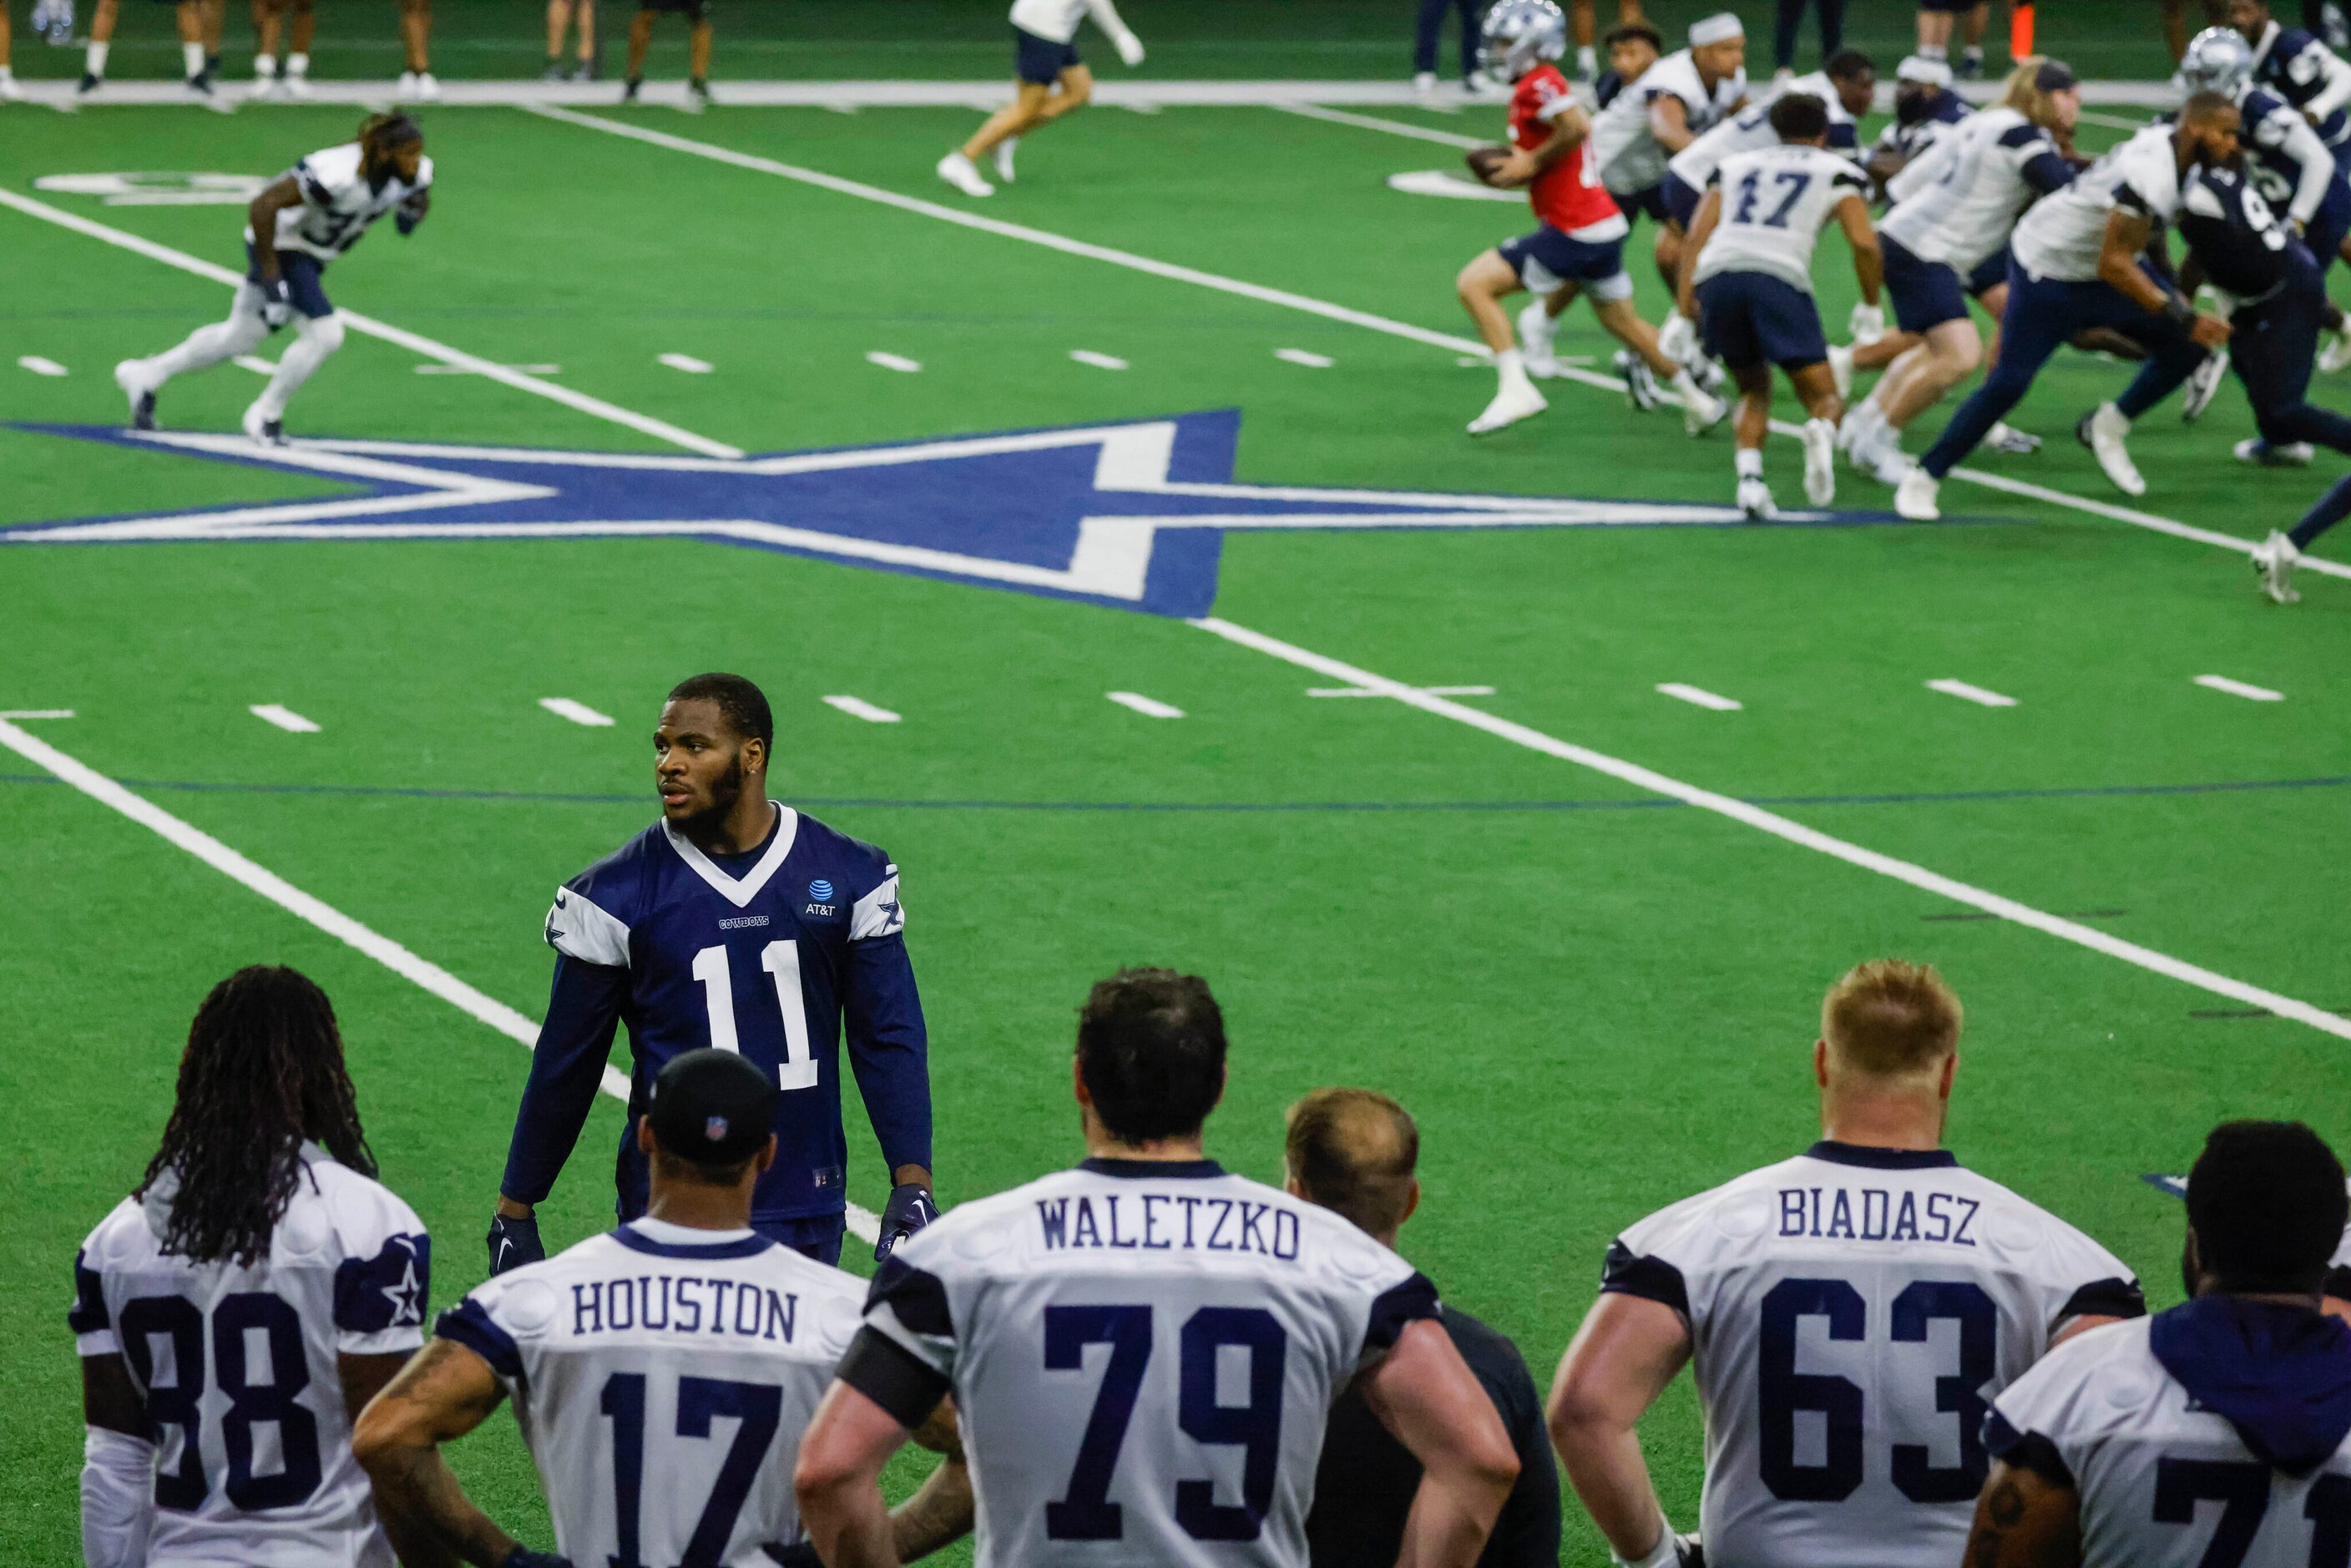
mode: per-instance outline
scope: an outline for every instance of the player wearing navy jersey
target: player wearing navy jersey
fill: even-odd
[[[2252,47],[2254,78],[2304,114],[2328,145],[2340,150],[2351,138],[2351,115],[2346,115],[2346,105],[2351,105],[2351,66],[2309,31],[2281,26],[2273,18],[2266,0],[2231,0],[2228,20]]]
[[[1971,111],[1968,102],[1951,89],[1952,76],[1949,63],[1909,55],[1896,68],[1893,120],[1883,129],[1864,162],[1881,191],[1903,166],[1917,158]]]
[[[277,1568],[392,1568],[392,1558],[350,1441],[354,1418],[418,1346],[430,1280],[430,1241],[412,1208],[381,1185],[358,1115],[332,1007],[315,985],[291,968],[251,967],[215,986],[195,1016],[181,1061],[172,1113],[141,1186],[91,1232],[74,1262],[75,1303],[68,1318],[79,1349],[87,1435],[80,1485],[83,1560],[93,1568],[172,1563]]]
[[[2187,1193],[2189,1227],[2182,1268],[2190,1300],[2167,1312],[2072,1341],[1998,1395],[1985,1424],[1985,1445],[1997,1458],[1980,1496],[1964,1560],[1972,1568],[2297,1568],[2331,1564],[2351,1547],[2351,1329],[2321,1309],[2328,1257],[2346,1223],[2344,1168],[2325,1143],[2302,1123],[2234,1122],[2214,1129],[2197,1161]]]
[[[628,1024],[632,1067],[630,1122],[618,1155],[618,1216],[626,1222],[645,1210],[648,1170],[634,1133],[652,1079],[673,1056],[704,1047],[741,1052],[778,1081],[779,1158],[759,1181],[751,1222],[762,1232],[829,1264],[839,1257],[846,1201],[838,1047],[845,1028],[849,1057],[893,1185],[875,1256],[931,1218],[931,1117],[925,1021],[904,939],[897,868],[883,852],[766,797],[774,723],[764,695],[742,676],[712,674],[692,677],[671,692],[653,737],[663,820],[559,889],[544,931],[557,956],[550,1001],[520,1105],[489,1241],[494,1273],[544,1256],[532,1215],[572,1151],[601,1080],[617,1027]]]

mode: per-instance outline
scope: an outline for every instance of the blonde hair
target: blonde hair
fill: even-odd
[[[2051,95],[2037,85],[2038,74],[2046,57],[2035,55],[2019,59],[2004,83],[2000,104],[2022,114],[2029,120],[2045,130],[2055,130],[2058,123]]]
[[[1821,1031],[1834,1061],[1872,1079],[1899,1081],[1930,1077],[1957,1049],[1964,1014],[1958,997],[1932,967],[1894,959],[1879,959],[1860,964],[1843,976],[1829,990],[1823,1004]]]
[[[1396,1229],[1410,1212],[1418,1150],[1417,1126],[1397,1101],[1365,1089],[1335,1087],[1313,1090],[1286,1112],[1285,1161],[1290,1176],[1311,1201],[1337,1212],[1369,1234],[1384,1237]]]

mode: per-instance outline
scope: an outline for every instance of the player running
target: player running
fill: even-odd
[[[656,1076],[634,1136],[650,1166],[651,1197],[643,1217],[547,1260],[495,1277],[439,1318],[432,1343],[384,1391],[360,1421],[353,1447],[372,1479],[387,1531],[406,1563],[470,1562],[530,1568],[559,1564],[765,1564],[800,1534],[789,1477],[800,1437],[855,1327],[863,1281],[795,1252],[750,1228],[755,1186],[777,1158],[775,1082],[742,1055],[703,1049],[674,1056]],[[467,1498],[438,1448],[475,1428],[509,1396],[548,1500],[559,1555],[524,1551]]]
[[[1540,227],[1533,233],[1480,254],[1457,277],[1457,292],[1495,359],[1499,383],[1494,399],[1467,428],[1473,435],[1498,430],[1544,411],[1548,402],[1531,378],[1555,374],[1554,320],[1580,291],[1590,297],[1596,319],[1633,355],[1625,373],[1636,407],[1655,405],[1655,376],[1667,381],[1684,406],[1687,429],[1696,434],[1719,422],[1727,411],[1684,368],[1660,350],[1655,331],[1638,315],[1620,253],[1629,225],[1592,174],[1591,119],[1576,101],[1555,63],[1566,47],[1564,16],[1553,0],[1498,0],[1485,24],[1481,54],[1489,73],[1514,83],[1508,118],[1515,151],[1488,179],[1498,187],[1526,186]],[[1525,287],[1538,297],[1518,316],[1524,349],[1513,340],[1510,318],[1499,301]]]
[[[2302,1123],[2234,1122],[2215,1128],[2195,1165],[2187,1193],[2189,1226],[2183,1267],[2191,1300],[2154,1317],[2069,1343],[1996,1396],[1985,1438],[1997,1461],[1984,1488],[1964,1560],[1974,1568],[2074,1568],[2080,1563],[2130,1563],[2135,1568],[2294,1568],[2330,1563],[2351,1539],[2351,1330],[2319,1310],[2328,1256],[2345,1225],[2344,1170],[2329,1147]]]
[[[1968,285],[1990,261],[1999,263],[2004,289],[2009,237],[2018,219],[2032,203],[2071,183],[2075,171],[2059,151],[2060,139],[2069,138],[2079,114],[2079,87],[2062,61],[2026,61],[2011,73],[2000,103],[1969,118],[1902,170],[1892,184],[1896,205],[1878,222],[1886,287],[1896,325],[1915,344],[1892,363],[1870,394],[1855,404],[1839,436],[1853,463],[1889,485],[1899,485],[1911,465],[1900,444],[1903,431],[1978,368],[1984,357],[1984,342],[1967,308]]]
[[[1662,225],[1669,215],[1663,202],[1662,186],[1668,161],[1746,101],[1743,29],[1736,15],[1719,12],[1690,25],[1687,47],[1660,58],[1636,76],[1629,75],[1594,119],[1591,141],[1602,183],[1628,219],[1646,215]],[[1661,229],[1655,249],[1655,263],[1669,288],[1675,285],[1678,238]]]
[[[358,140],[310,153],[252,201],[244,236],[249,267],[226,320],[200,329],[164,354],[119,362],[114,376],[129,402],[132,428],[154,430],[158,392],[172,378],[249,353],[298,315],[294,340],[284,350],[267,385],[242,416],[246,436],[265,445],[285,445],[282,419],[290,398],[343,343],[346,329],[323,289],[323,270],[354,246],[374,223],[389,212],[403,238],[428,214],[434,162],[424,154],[422,130],[403,114],[373,115],[361,124]]]
[[[904,942],[897,868],[883,852],[767,797],[774,725],[765,695],[743,676],[710,673],[684,680],[669,694],[653,737],[662,820],[559,889],[543,934],[557,954],[549,1006],[533,1054],[488,1239],[493,1274],[545,1257],[534,1214],[573,1150],[598,1091],[617,1026],[628,1022],[632,1066],[630,1118],[619,1153],[617,1214],[626,1223],[646,1212],[648,1169],[636,1131],[653,1080],[674,1056],[705,1047],[744,1054],[779,1084],[773,1127],[782,1152],[758,1180],[750,1222],[758,1232],[827,1264],[837,1262],[845,1228],[845,1138],[841,1128],[839,1046],[846,1025],[849,1057],[893,1183],[875,1257],[934,1217],[926,1030]]]
[[[1566,1353],[1551,1399],[1551,1427],[1571,1480],[1620,1562],[1639,1568],[1675,1568],[1683,1544],[1660,1508],[1637,1442],[1636,1421],[1688,1361],[1705,1409],[1704,1559],[1751,1568],[1936,1568],[1956,1563],[1989,1462],[1980,1435],[1987,1402],[2060,1340],[2145,1312],[2138,1283],[2115,1257],[2064,1221],[1960,1165],[1942,1147],[1962,1020],[1959,1001],[1931,968],[1888,960],[1859,965],[1828,991],[1813,1057],[1824,1138],[1807,1152],[1660,1211],[1626,1230],[1609,1249],[1600,1295]]]
[[[308,1568],[321,1563],[391,1568],[392,1553],[375,1518],[368,1480],[350,1453],[351,1420],[417,1348],[429,1285],[430,1242],[413,1210],[381,1185],[358,1114],[334,1012],[323,992],[294,969],[255,966],[221,981],[197,1010],[180,1064],[173,1111],[141,1186],[91,1232],[76,1259],[70,1326],[78,1340],[88,1432],[80,1482],[83,1557],[94,1568],[172,1563]]]
[[[991,116],[966,143],[943,157],[935,169],[940,178],[970,196],[991,196],[996,187],[978,172],[978,161],[993,152],[998,180],[1008,184],[1015,182],[1015,151],[1021,137],[1089,104],[1094,82],[1073,41],[1081,21],[1089,15],[1113,43],[1124,66],[1139,67],[1146,57],[1144,46],[1120,17],[1113,0],[1014,0],[1009,16],[1015,37],[1016,99]]]
[[[1813,506],[1825,506],[1834,498],[1834,435],[1843,411],[1811,287],[1811,264],[1819,231],[1834,215],[1849,241],[1864,307],[1878,311],[1882,265],[1868,214],[1866,177],[1850,159],[1827,151],[1828,112],[1822,99],[1789,92],[1773,101],[1768,116],[1779,145],[1731,154],[1719,164],[1693,225],[1677,302],[1682,318],[1701,327],[1706,353],[1726,363],[1741,393],[1735,429],[1736,503],[1750,520],[1769,519],[1778,513],[1763,475],[1762,448],[1769,433],[1772,365],[1782,369],[1809,415],[1802,432],[1806,494]]]
[[[1999,358],[1988,378],[1961,406],[1918,464],[1904,474],[1896,493],[1896,512],[1908,520],[1935,521],[1939,482],[2020,400],[2057,347],[2087,327],[2112,328],[2148,348],[2148,358],[2121,397],[2085,416],[2076,432],[2116,486],[2135,497],[2146,488],[2123,444],[2131,421],[2183,382],[2207,350],[2230,340],[2229,323],[2197,310],[2141,259],[2156,228],[2178,216],[2181,180],[2191,168],[2226,163],[2237,157],[2238,110],[2221,95],[2202,91],[2189,97],[2176,125],[2151,125],[2109,151],[2063,189],[2032,207],[2013,230],[2009,292]]]
[[[1519,1469],[1501,1419],[1446,1333],[1429,1281],[1337,1214],[1227,1172],[1202,1155],[1203,1125],[1226,1085],[1226,1034],[1205,981],[1163,969],[1127,969],[1094,987],[1080,1017],[1073,1083],[1089,1157],[1078,1167],[956,1209],[898,1249],[877,1274],[862,1327],[801,1447],[796,1484],[806,1530],[830,1568],[895,1563],[876,1479],[890,1457],[952,1390],[978,1498],[977,1562],[983,1568],[1131,1563],[1305,1568],[1304,1528],[1330,1404],[1350,1379],[1424,1468],[1403,1562],[1465,1568],[1477,1558]]]

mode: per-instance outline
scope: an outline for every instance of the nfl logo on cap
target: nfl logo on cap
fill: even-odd
[[[720,1143],[726,1139],[729,1131],[729,1120],[721,1116],[711,1116],[705,1119],[705,1132],[706,1138],[713,1143]]]

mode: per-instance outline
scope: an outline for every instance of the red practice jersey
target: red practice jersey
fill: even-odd
[[[1601,183],[1588,139],[1539,174],[1529,188],[1530,202],[1538,219],[1570,235],[1619,216],[1619,209]],[[1569,83],[1555,65],[1545,62],[1517,82],[1508,114],[1514,145],[1530,152],[1551,139],[1553,120],[1573,104]]]

